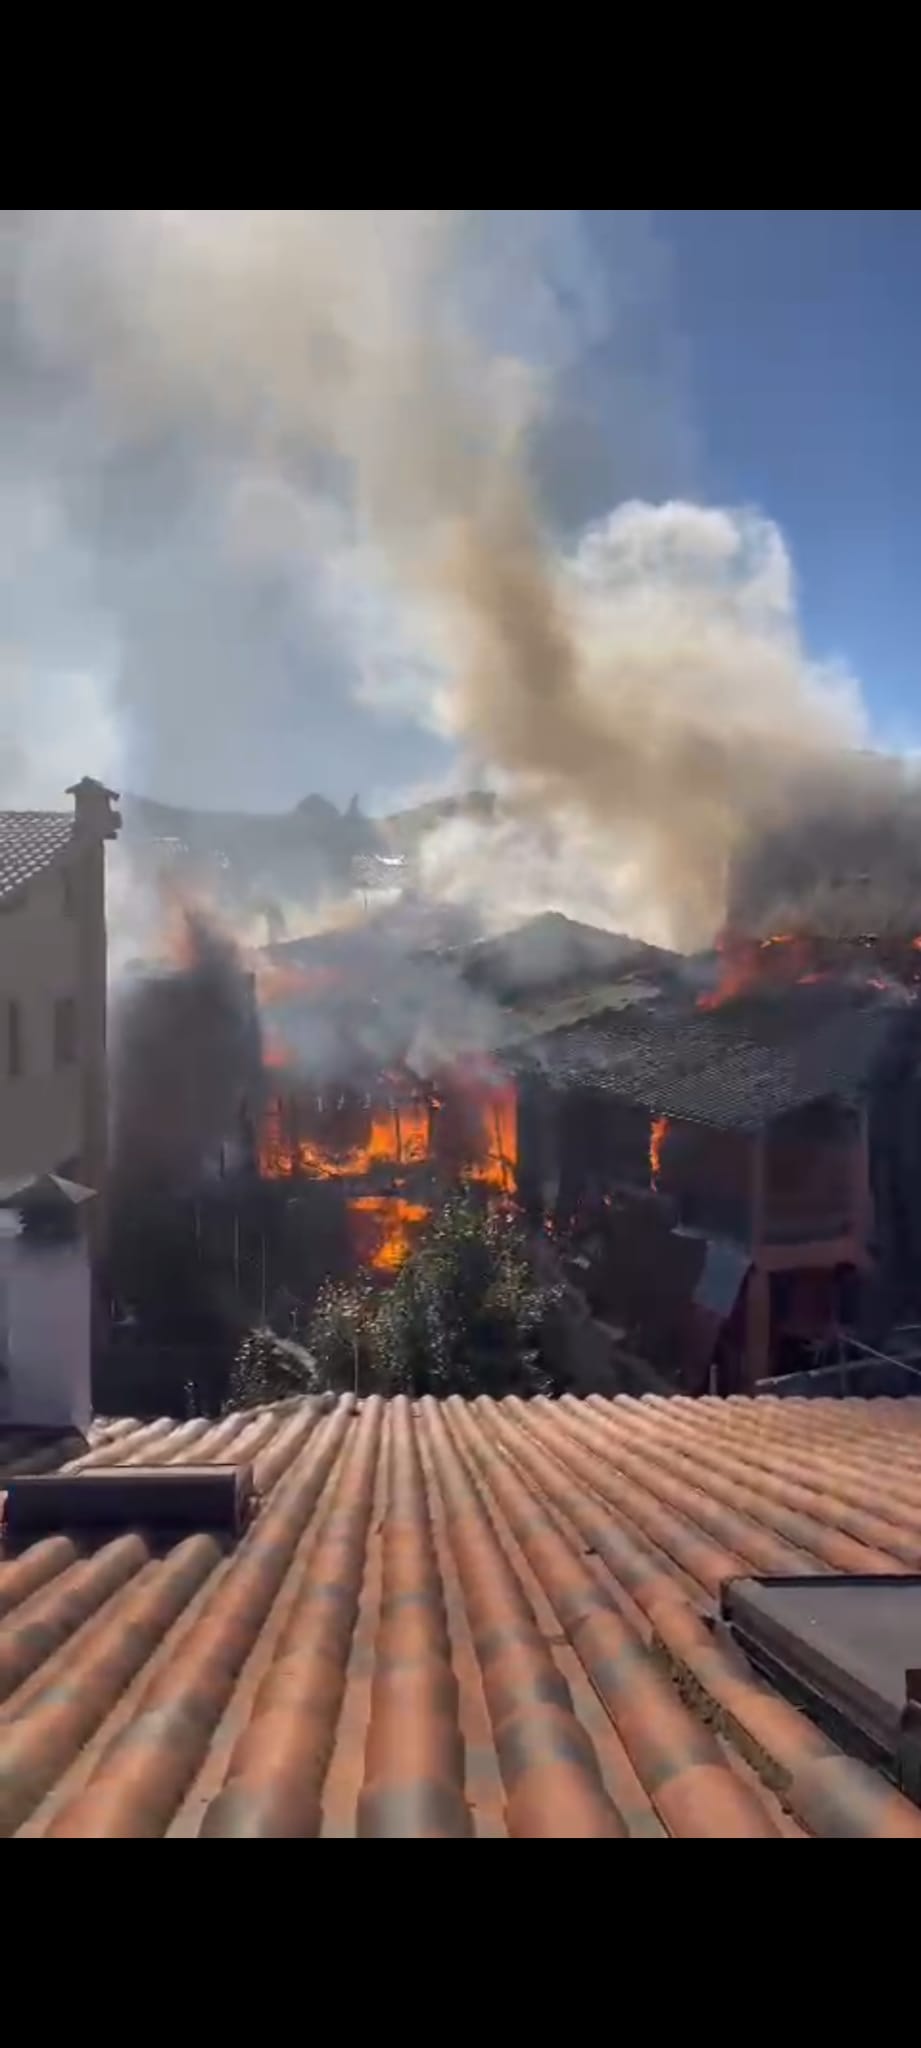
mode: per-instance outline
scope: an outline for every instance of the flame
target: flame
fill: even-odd
[[[907,964],[904,940],[893,949],[882,947],[894,959],[890,975],[886,960],[879,962],[880,942],[873,934],[836,942],[811,939],[805,933],[774,933],[761,940],[744,939],[732,934],[723,934],[716,944],[720,959],[720,973],[716,988],[698,997],[697,1008],[710,1011],[752,991],[815,985],[838,973],[861,981],[864,986],[887,991],[899,976],[916,981],[917,975]],[[921,951],[921,935],[910,941],[909,951]]]
[[[284,1070],[293,1064],[293,1057],[289,1049],[278,1035],[271,1031],[263,1031],[262,1056],[264,1065],[273,1070]]]
[[[431,1214],[428,1204],[398,1192],[410,1170],[429,1165],[433,1174],[470,1181],[504,1201],[514,1193],[517,1151],[517,1100],[514,1085],[485,1062],[464,1061],[440,1079],[438,1094],[413,1092],[407,1075],[382,1076],[382,1084],[392,1090],[388,1100],[371,1106],[369,1127],[362,1143],[336,1143],[314,1134],[305,1137],[296,1127],[299,1104],[273,1094],[263,1114],[258,1162],[263,1176],[275,1180],[300,1174],[327,1182],[361,1181],[377,1171],[378,1188],[349,1195],[347,1203],[357,1259],[382,1275],[397,1273],[411,1250],[415,1233]]]
[[[340,1147],[310,1137],[284,1137],[285,1116],[282,1101],[275,1097],[264,1112],[258,1164],[263,1177],[276,1178],[299,1173],[325,1180],[358,1179],[381,1166],[407,1166],[424,1162],[430,1155],[430,1105],[424,1100],[393,1101],[372,1108],[370,1129],[365,1143]],[[270,1040],[266,1060],[269,1065],[287,1065],[281,1041]]]
[[[364,1144],[338,1148],[312,1137],[284,1138],[284,1106],[277,1096],[269,1104],[263,1118],[259,1160],[261,1174],[272,1179],[298,1173],[326,1180],[355,1179],[383,1166],[404,1167],[423,1164],[433,1156],[433,1118],[443,1104],[416,1097],[372,1108],[370,1130]],[[504,1194],[513,1193],[517,1155],[517,1106],[514,1086],[500,1077],[458,1071],[455,1090],[465,1112],[465,1156],[460,1163],[463,1177]],[[281,1043],[269,1042],[278,1059],[269,1058],[269,1064],[285,1064]]]
[[[653,1189],[657,1188],[661,1171],[665,1141],[670,1128],[670,1121],[665,1115],[652,1118],[650,1129],[649,1152],[650,1180]]]
[[[315,964],[308,968],[293,962],[277,963],[258,955],[255,961],[254,970],[258,1000],[262,1006],[270,1006],[300,997],[326,994],[340,983],[341,977],[337,969],[327,964]]]
[[[761,940],[745,939],[726,932],[717,940],[717,951],[720,956],[720,974],[716,988],[700,996],[697,1003],[699,1010],[714,1010],[756,988],[820,978],[811,974],[811,952],[808,941],[793,933],[772,934]]]
[[[430,1211],[426,1205],[411,1202],[399,1196],[389,1195],[365,1195],[351,1199],[348,1205],[350,1215],[357,1220],[356,1247],[359,1258],[379,1272],[393,1273],[399,1270],[411,1250],[415,1231],[429,1219]]]
[[[484,1057],[467,1056],[441,1077],[440,1106],[454,1125],[455,1164],[462,1178],[509,1196],[515,1188],[517,1157],[517,1094],[514,1086],[500,1070]]]
[[[514,1088],[510,1086],[491,1087],[482,1101],[477,1103],[480,1143],[477,1156],[469,1162],[468,1173],[471,1180],[507,1195],[513,1193],[517,1152],[517,1104]]]

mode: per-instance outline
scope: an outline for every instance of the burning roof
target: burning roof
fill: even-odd
[[[553,914],[537,918],[502,936],[471,942],[464,914],[416,901],[393,907],[355,925],[264,951],[257,974],[260,1005],[270,1027],[271,1065],[288,1065],[322,1078],[361,1078],[375,1067],[400,1062],[426,1073],[449,1058],[494,1052],[622,1003],[654,1000],[674,978],[675,956]]]
[[[709,1124],[716,1128],[755,1130],[778,1117],[829,1096],[851,1098],[860,1093],[893,1037],[916,1012],[899,994],[845,984],[825,983],[790,988],[776,994],[759,992],[712,1010],[674,1003],[607,1013],[576,1027],[548,1034],[517,1055],[519,1067],[538,1067],[555,1087],[578,1086],[600,1090],[656,1114]]]

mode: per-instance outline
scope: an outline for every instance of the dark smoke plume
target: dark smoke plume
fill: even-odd
[[[113,1023],[112,1096],[114,1201],[132,1191],[183,1193],[194,1189],[207,1171],[244,1153],[260,1103],[261,1044],[252,983],[232,942],[215,932],[203,919],[190,912],[184,914],[184,960],[174,967],[124,985],[116,1002]]]

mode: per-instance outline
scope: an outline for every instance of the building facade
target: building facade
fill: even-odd
[[[87,777],[70,790],[73,813],[0,811],[0,1181],[52,1172],[104,1194],[107,1149],[105,844],[116,836],[120,825],[114,793]]]

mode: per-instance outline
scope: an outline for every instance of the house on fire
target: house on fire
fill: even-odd
[[[884,1326],[908,1302],[921,1250],[921,1095],[918,1088],[919,1009],[904,991],[826,982],[745,996],[712,1010],[675,1000],[613,1011],[533,1041],[519,1052],[519,1189],[531,1213],[592,1248],[583,1262],[594,1304],[632,1336],[638,1350],[670,1367],[684,1363],[686,1385],[705,1385],[717,1355],[717,1383],[748,1388],[767,1374],[785,1338],[816,1336],[846,1315],[847,1289],[872,1275],[874,1300]]]
[[[112,792],[86,777],[71,790],[73,813],[12,811],[0,812],[0,1182],[53,1173],[97,1191],[103,1189],[107,1152],[105,844],[117,835],[120,823]]]

